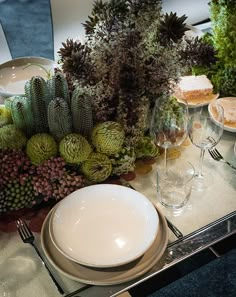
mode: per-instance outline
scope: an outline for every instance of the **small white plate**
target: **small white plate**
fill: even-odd
[[[49,226],[49,230],[51,238],[55,246],[64,256],[71,260],[84,265],[95,267],[113,267],[122,265],[131,262],[144,254],[152,244],[156,237],[158,230],[159,217],[152,203],[144,196],[139,192],[123,186],[107,184],[102,184],[85,187],[74,192],[65,198],[56,206],[51,218]]]
[[[4,63],[0,65],[0,95],[4,97],[8,97],[18,95],[24,95],[24,89],[25,83],[29,80],[34,76],[40,76],[46,79],[47,77],[47,71],[53,73],[53,69],[57,66],[56,62],[45,58],[37,57],[24,57],[20,58],[17,58]]]
[[[219,97],[219,96],[218,92],[217,94],[213,94],[203,97],[199,96],[196,100],[196,98],[191,101],[191,99],[186,100],[187,104],[188,102],[188,107],[190,108],[194,108],[198,106],[200,107],[201,106],[206,106],[208,105]],[[179,99],[175,94],[173,95],[178,99]]]
[[[233,124],[224,122],[224,130],[227,131],[232,132],[236,132],[236,124]],[[213,102],[209,104],[208,109],[210,115],[213,120],[217,123],[216,118],[215,120],[214,112],[213,108],[215,103]],[[219,103],[220,103],[222,99],[224,99],[224,100],[228,98],[230,100],[234,100],[235,102],[235,106],[236,104],[236,97],[226,97],[217,99],[218,104]]]

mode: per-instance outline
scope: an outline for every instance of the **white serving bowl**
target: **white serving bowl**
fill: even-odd
[[[52,241],[55,246],[63,255],[71,260],[87,266],[100,267],[113,267],[122,265],[131,262],[144,254],[152,244],[157,235],[159,223],[159,216],[153,204],[144,196],[139,192],[123,186],[107,184],[103,184],[85,187],[74,192],[62,200],[55,208],[52,214],[49,225],[49,231]]]
[[[53,69],[57,66],[56,62],[45,58],[37,57],[20,57],[22,58],[17,58],[4,63],[0,65],[0,95],[4,97],[8,97],[18,95],[24,95],[24,89],[25,83],[29,80],[34,76],[40,76],[46,79],[47,77],[47,73],[45,69],[49,72],[53,72]]]

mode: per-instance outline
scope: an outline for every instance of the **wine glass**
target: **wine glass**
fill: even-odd
[[[206,189],[210,182],[210,176],[206,177],[203,172],[203,168],[202,168],[205,151],[215,146],[220,140],[223,133],[224,123],[224,111],[221,105],[217,101],[211,106],[214,106],[214,121],[209,114],[205,111],[203,106],[197,106],[192,109],[190,113],[189,128],[189,136],[192,143],[196,146],[201,149],[200,155],[199,166],[199,170],[195,172],[195,181],[193,184],[193,188],[201,191]]]
[[[156,144],[160,147],[164,148],[164,167],[165,173],[167,170],[167,149],[181,145],[186,138],[188,134],[188,105],[186,101],[182,99],[180,100],[172,96],[161,96],[156,102],[152,113],[150,127],[150,133],[154,140]]]

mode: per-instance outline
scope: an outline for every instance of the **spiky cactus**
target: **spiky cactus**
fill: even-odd
[[[31,101],[32,103],[32,110],[34,122],[35,132],[37,133],[41,133],[48,132],[47,111],[48,105],[50,101],[50,97],[49,92],[46,81],[41,77],[39,76],[35,76],[37,77],[32,77],[30,81],[28,81],[30,82],[25,84],[25,93]]]
[[[14,125],[18,128],[22,130],[27,136],[31,136],[32,135],[34,130],[33,121],[32,109],[31,100],[23,96],[13,96],[11,101],[9,101],[9,107]]]
[[[26,145],[27,139],[24,133],[18,128],[14,125],[12,124],[8,124],[10,125],[6,125],[0,128],[0,149],[7,149],[5,148],[14,149],[20,149],[24,147]]]
[[[59,146],[59,151],[61,156],[67,163],[72,164],[78,164],[86,160],[87,160],[88,157],[92,150],[91,146],[90,145],[86,139],[82,135],[75,133],[73,133],[66,136],[60,141]]]
[[[113,155],[119,153],[122,147],[125,138],[125,134],[123,129],[121,125],[119,123],[111,121],[107,121],[107,122],[100,123],[93,128],[92,133],[92,142],[93,144],[96,148],[97,152],[100,152],[109,155]]]
[[[72,118],[70,110],[68,105],[65,99],[57,97],[50,102],[48,108],[48,118],[49,130],[50,132],[57,141],[59,141],[65,136],[68,134],[72,133]]]
[[[92,104],[91,95],[91,94],[87,88],[85,88],[77,87],[74,91],[72,97],[71,107],[73,122],[74,131],[88,138],[90,137],[93,126]]]
[[[44,162],[44,161],[56,156],[58,151],[58,147],[56,142],[52,136],[46,133],[40,133],[34,135],[28,140],[26,148],[26,152],[31,161],[33,165],[38,165]]]
[[[101,182],[105,180],[111,175],[112,169],[112,164],[109,158],[105,155],[100,153],[96,153],[92,152],[89,156],[88,160],[82,163],[81,169],[87,179],[93,182]]]
[[[62,98],[69,104],[69,94],[68,85],[66,79],[62,73],[60,72],[56,72],[47,82],[48,87],[50,95],[51,95],[51,99],[53,99],[57,97]]]
[[[3,105],[0,105],[0,127],[3,127],[5,125],[10,124],[12,123],[12,119],[10,111]]]

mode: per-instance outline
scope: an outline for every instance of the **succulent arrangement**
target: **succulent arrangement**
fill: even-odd
[[[179,77],[195,65],[205,66],[206,56],[212,55],[212,49],[210,45],[197,39],[188,39],[183,35],[187,28],[185,22],[186,16],[178,17],[175,13],[163,14],[160,0],[112,0],[104,2],[99,0],[94,2],[91,15],[84,24],[86,36],[85,42],[66,40],[59,51],[59,66],[51,77],[46,80],[41,77],[33,77],[26,83],[24,96],[14,96],[5,100],[5,106],[0,106],[0,213],[38,204],[44,201],[61,199],[78,188],[91,184],[105,181],[111,177],[129,173],[134,170],[136,160],[154,158],[159,155],[159,149],[149,135],[149,121],[156,101],[164,95],[171,100],[166,106],[174,113],[176,100],[171,97],[173,82],[177,82]],[[201,56],[190,52],[197,46],[201,51]]]

